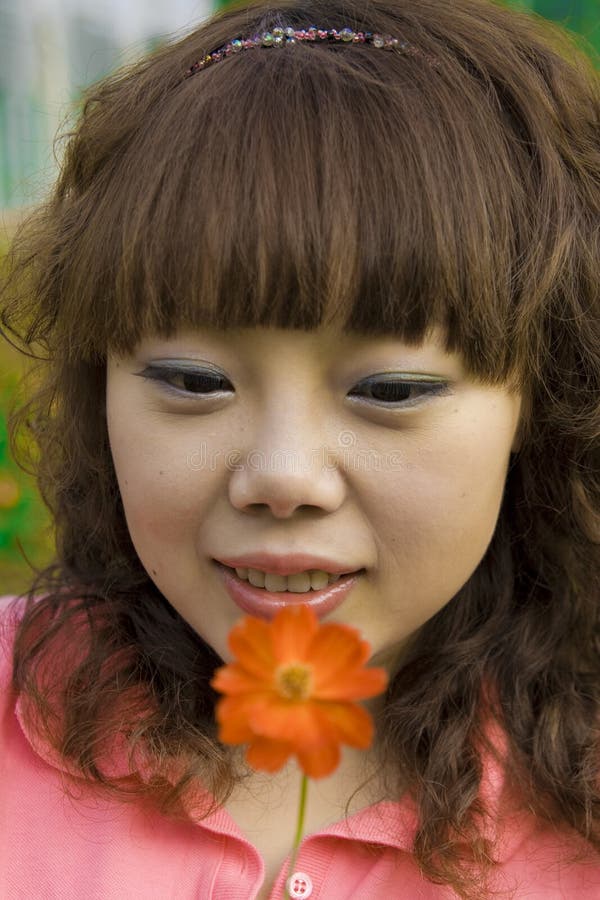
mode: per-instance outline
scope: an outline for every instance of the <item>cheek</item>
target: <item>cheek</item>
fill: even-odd
[[[149,542],[169,543],[175,540],[180,541],[182,531],[189,529],[192,515],[199,499],[191,485],[198,478],[190,467],[186,447],[160,437],[155,428],[132,425],[115,417],[109,424],[109,436],[112,455],[128,527],[135,546]]]
[[[478,441],[450,440],[434,443],[381,476],[371,479],[371,487],[363,489],[363,495],[371,497],[369,516],[377,525],[377,538],[380,544],[380,558],[397,579],[399,570],[407,592],[421,592],[427,584],[435,596],[455,593],[470,576],[485,553],[494,531],[502,499],[507,469],[509,447],[505,451],[494,441],[486,442],[481,435]]]

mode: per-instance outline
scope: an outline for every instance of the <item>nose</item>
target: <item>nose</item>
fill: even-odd
[[[276,417],[265,417],[251,430],[252,440],[241,453],[241,460],[234,467],[229,480],[229,498],[233,506],[242,511],[257,511],[267,507],[275,518],[289,518],[298,510],[306,507],[331,514],[344,502],[346,487],[335,448],[318,440],[327,430],[315,428],[315,417],[308,408],[303,415],[296,403],[288,404],[284,412],[280,406]]]

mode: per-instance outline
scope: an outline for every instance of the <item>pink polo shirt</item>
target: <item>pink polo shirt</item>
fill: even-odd
[[[12,634],[25,601],[0,597],[0,899],[5,900],[216,900],[253,900],[265,880],[262,857],[224,809],[186,824],[173,823],[156,812],[98,796],[81,778],[74,797],[65,795],[62,777],[67,769],[26,725],[22,701],[10,692]],[[458,896],[450,889],[424,880],[410,851],[417,824],[415,807],[407,797],[400,802],[380,802],[304,838],[295,866],[294,895],[305,900],[392,900],[439,900]],[[492,886],[528,900],[600,900],[600,856],[591,854],[587,861],[569,865],[560,858],[565,851],[586,846],[576,835],[558,834],[529,815],[518,810],[498,763],[486,754],[481,789],[494,815],[492,829],[500,840],[497,850],[501,863]],[[288,862],[283,864],[269,897],[281,900]],[[493,734],[496,747],[503,748],[502,734]],[[122,763],[114,758],[115,772]]]

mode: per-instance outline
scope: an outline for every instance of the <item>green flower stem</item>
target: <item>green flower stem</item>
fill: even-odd
[[[286,897],[291,898],[291,895],[287,889],[287,882],[293,873],[300,844],[303,836],[307,794],[308,784],[308,777],[303,773],[301,781],[301,785],[297,825],[290,865],[288,871],[288,876],[286,880]]]

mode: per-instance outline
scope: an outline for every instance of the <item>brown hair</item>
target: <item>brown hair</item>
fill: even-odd
[[[460,350],[470,375],[489,385],[509,383],[528,397],[519,451],[511,460],[497,528],[483,560],[455,598],[420,628],[389,690],[377,740],[385,770],[409,784],[421,817],[413,853],[426,878],[451,885],[463,898],[480,897],[493,851],[478,833],[482,683],[492,684],[490,708],[508,734],[511,772],[531,812],[581,834],[598,851],[600,516],[598,453],[600,377],[600,94],[598,73],[561,29],[482,0],[283,0],[275,5],[263,1],[224,10],[184,37],[89,89],[54,191],[16,237],[2,315],[5,332],[46,351],[32,370],[33,395],[10,417],[13,452],[32,468],[55,523],[56,560],[35,576],[14,647],[14,688],[32,698],[58,751],[90,779],[125,798],[149,795],[166,815],[183,815],[179,802],[186,786],[198,774],[222,802],[236,781],[229,752],[216,741],[209,677],[220,659],[164,599],[142,566],[128,534],[108,441],[104,408],[107,351],[129,352],[147,331],[169,336],[177,326],[265,326],[312,329],[339,313],[347,329],[419,342],[431,324],[444,323],[449,352]],[[189,65],[236,36],[248,36],[279,23],[353,28],[401,36],[421,51],[409,56],[365,46],[327,45],[244,51],[185,79]],[[160,778],[125,789],[103,771],[94,750],[114,727],[107,711],[130,687],[138,690],[140,718],[131,735],[160,765],[170,757],[190,762],[174,791]],[[90,639],[79,659],[68,658],[57,698],[67,717],[64,730],[51,728],[50,691],[36,682],[36,669],[80,617],[89,624]],[[34,460],[15,439],[20,427],[40,451]]]

